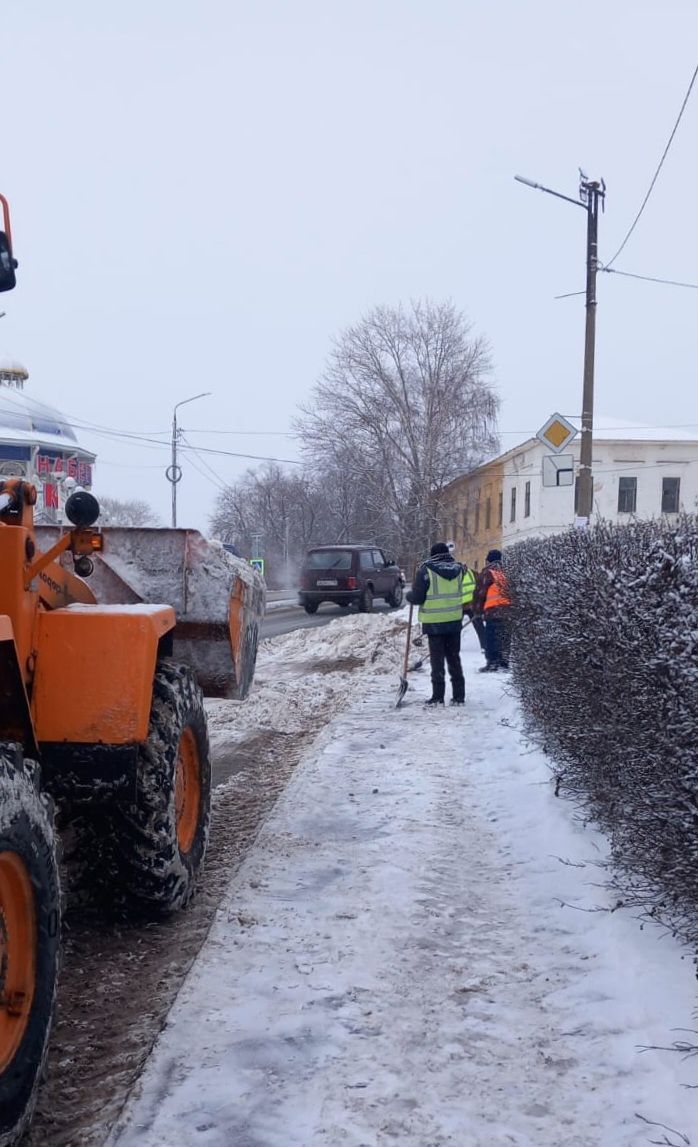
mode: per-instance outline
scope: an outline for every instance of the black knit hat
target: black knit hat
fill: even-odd
[[[446,543],[442,542],[438,542],[431,546],[430,557],[440,556],[443,555],[450,556],[450,552]]]
[[[502,560],[502,551],[495,549],[493,549],[488,552],[486,560],[489,563],[498,562]]]

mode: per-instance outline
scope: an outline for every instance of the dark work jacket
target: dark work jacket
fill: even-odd
[[[432,570],[440,576],[448,580],[456,579],[463,571],[463,566],[446,555],[439,555],[428,560],[421,565],[416,573],[412,588],[406,595],[407,600],[417,606],[424,605],[429,587],[428,570]],[[427,636],[451,633],[460,631],[462,624],[461,620],[427,623],[422,626],[423,631]]]

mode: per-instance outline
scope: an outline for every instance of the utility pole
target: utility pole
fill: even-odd
[[[598,224],[599,200],[603,206],[606,188],[597,181],[589,181],[582,177],[580,184],[580,196],[586,205],[587,217],[586,288],[586,304],[582,412],[582,424],[580,454],[579,491],[577,514],[580,519],[590,520],[593,508],[593,477],[592,473],[595,347],[597,298],[596,291],[598,260]]]
[[[603,180],[590,182],[580,170],[579,200],[572,198],[521,176],[516,175],[514,180],[585,209],[587,216],[586,270],[586,311],[584,357],[579,483],[576,514],[579,519],[589,522],[593,507],[593,477],[592,473],[595,345],[597,296],[596,287],[598,264],[598,224],[599,204],[603,210],[605,200],[605,184]]]
[[[177,524],[177,485],[181,478],[181,469],[177,463],[177,444],[178,438],[177,419],[176,414],[177,408],[175,407],[173,414],[171,450],[171,463],[169,471],[167,473],[168,479],[171,483],[171,522],[172,528],[176,528]]]
[[[171,447],[171,463],[166,472],[167,479],[171,484],[172,489],[171,512],[171,523],[173,529],[177,527],[177,487],[182,475],[181,467],[178,466],[177,457],[178,436],[179,432],[177,422],[177,410],[182,406],[203,397],[210,396],[211,392],[203,392],[178,403],[174,406],[173,413]]]

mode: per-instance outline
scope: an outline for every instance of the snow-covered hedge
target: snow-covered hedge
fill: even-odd
[[[610,834],[615,863],[625,872],[622,883],[626,896],[698,946],[698,516],[685,516],[674,526],[658,521],[616,526],[604,523],[592,529],[519,544],[507,551],[507,566],[513,584],[515,617],[513,671],[529,732],[559,765],[560,788],[582,799]]]

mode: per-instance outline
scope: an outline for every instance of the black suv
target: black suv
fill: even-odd
[[[315,613],[323,601],[333,602],[345,608],[354,602],[362,612],[370,612],[374,598],[384,598],[389,605],[396,608],[403,603],[403,584],[400,570],[392,559],[387,559],[382,550],[374,546],[346,544],[317,547],[308,551],[302,568],[299,602],[309,614]]]

